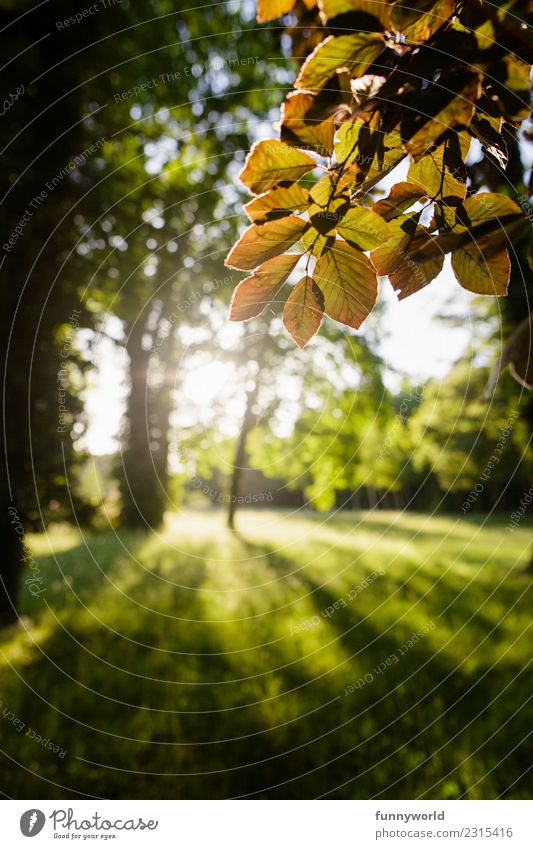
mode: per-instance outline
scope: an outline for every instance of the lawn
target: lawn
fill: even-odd
[[[0,727],[4,792],[15,798],[107,797],[114,798],[463,798],[529,798],[527,736],[533,720],[528,674],[531,579],[521,572],[531,541],[531,526],[524,523],[511,533],[503,521],[381,512],[324,516],[312,513],[241,512],[238,535],[225,530],[221,512],[200,512],[169,516],[161,534],[86,534],[62,526],[28,540],[44,578],[45,592],[36,599],[25,593],[23,626],[0,633]]]

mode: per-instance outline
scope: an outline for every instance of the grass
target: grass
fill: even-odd
[[[201,512],[169,517],[162,534],[82,534],[65,527],[28,539],[45,579],[46,591],[40,598],[24,597],[24,626],[0,633],[0,728],[5,794],[15,798],[101,797],[106,798],[466,798],[529,798],[527,740],[532,718],[527,674],[530,579],[521,573],[532,534],[526,522],[511,534],[503,522],[394,513],[344,514],[336,517],[251,511],[240,514],[238,535],[225,530],[221,513]],[[63,751],[63,757],[38,742],[35,733]],[[362,592],[362,582],[374,571],[376,577]],[[424,634],[404,648],[416,630]]]

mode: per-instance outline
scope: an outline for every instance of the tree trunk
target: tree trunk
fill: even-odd
[[[241,494],[241,488],[242,478],[247,458],[247,442],[248,436],[254,424],[254,417],[253,408],[256,402],[259,390],[259,374],[255,381],[253,388],[247,392],[245,413],[242,422],[235,456],[233,464],[232,477],[229,498],[227,525],[229,529],[235,530],[235,519],[238,503],[238,499]]]
[[[0,562],[0,626],[10,625],[18,619],[18,611],[22,549],[20,541],[21,537],[15,530],[13,518],[8,511],[11,506],[9,499],[3,501],[0,521],[1,525],[2,555]]]
[[[129,335],[126,347],[130,362],[129,366],[130,392],[127,405],[127,428],[120,472],[120,487],[122,506],[120,519],[122,526],[147,530],[158,525],[160,521],[160,514],[154,494],[154,467],[152,460],[150,446],[150,413],[148,401],[148,370],[150,359],[150,351],[143,348],[144,326],[143,322],[137,322]]]

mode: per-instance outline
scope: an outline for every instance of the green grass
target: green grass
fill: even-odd
[[[527,740],[532,718],[527,671],[530,580],[522,571],[532,536],[526,522],[511,534],[503,522],[391,513],[346,514],[336,517],[272,512],[241,512],[237,536],[225,531],[221,513],[202,512],[170,517],[162,534],[83,534],[64,527],[28,539],[45,578],[46,592],[39,598],[24,597],[24,627],[0,632],[0,727],[5,794],[15,798],[57,798],[87,795],[108,798],[228,798],[249,794],[261,798],[462,798],[529,797]],[[24,734],[28,727],[67,751],[63,759]],[[385,572],[350,601],[347,594],[375,569]],[[436,626],[400,656],[399,649],[416,631],[432,623]],[[366,675],[369,683],[345,696],[345,687]],[[329,617],[321,613],[337,602],[338,609]],[[18,732],[10,713],[26,725]],[[383,675],[372,672],[382,662],[387,667]]]

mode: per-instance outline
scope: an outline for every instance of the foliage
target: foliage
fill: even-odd
[[[253,221],[227,256],[226,265],[254,273],[235,290],[231,313],[233,320],[246,318],[254,303],[258,312],[275,297],[287,278],[272,273],[272,262],[296,245],[303,245],[304,256],[288,254],[287,265],[301,262],[305,274],[293,290],[283,316],[286,328],[302,347],[319,329],[322,314],[357,330],[376,304],[377,275],[387,276],[399,298],[407,297],[429,284],[441,271],[445,255],[450,253],[453,271],[462,288],[481,295],[505,296],[510,276],[509,243],[524,231],[524,211],[510,198],[494,192],[473,193],[467,178],[466,161],[472,138],[479,141],[486,155],[504,168],[508,159],[504,134],[529,116],[529,78],[533,52],[533,35],[528,25],[529,3],[512,1],[501,7],[472,0],[426,0],[412,9],[399,2],[361,2],[357,0],[321,0],[296,6],[290,19],[316,25],[308,44],[301,34],[297,40],[299,52],[308,54],[282,109],[280,140],[262,140],[253,145],[240,180],[257,196],[246,208]],[[395,185],[386,199],[372,203],[372,189],[404,159],[409,165],[406,181]],[[291,11],[294,3],[261,1],[258,20],[266,21]]]
[[[443,490],[466,492],[477,486],[480,494],[475,497],[479,507],[500,506],[501,498],[505,504],[507,487],[515,491],[527,490],[532,468],[528,435],[518,419],[521,395],[510,378],[501,384],[488,406],[480,400],[488,376],[485,369],[473,368],[470,363],[462,362],[442,381],[431,381],[425,388],[423,402],[410,419],[415,465],[420,469],[430,466]]]

